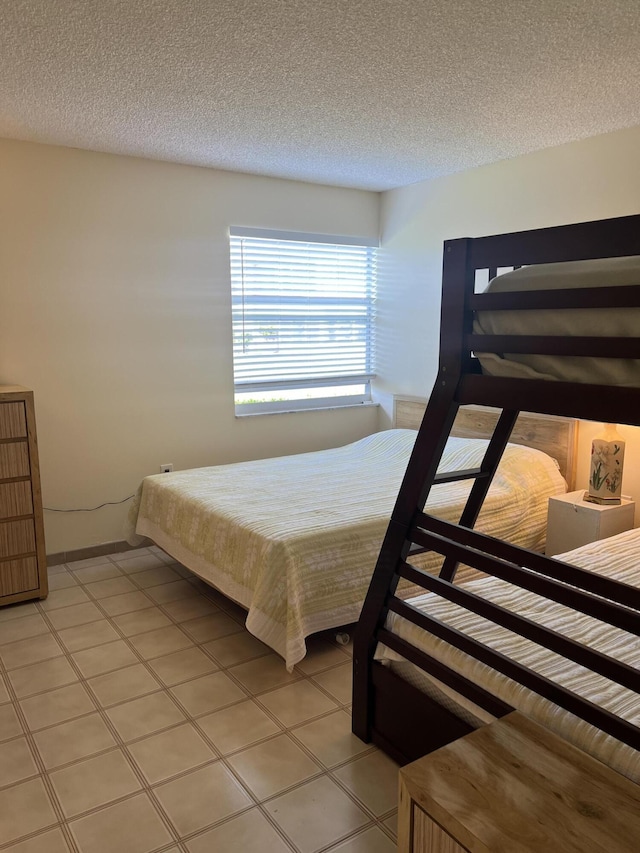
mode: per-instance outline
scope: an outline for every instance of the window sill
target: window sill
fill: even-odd
[[[268,416],[276,416],[284,414],[333,411],[337,410],[356,409],[379,407],[379,403],[371,401],[362,403],[350,403],[342,405],[338,404],[329,406],[307,407],[296,408],[293,406],[289,409],[269,411],[240,413],[236,411],[235,418],[239,419]]]

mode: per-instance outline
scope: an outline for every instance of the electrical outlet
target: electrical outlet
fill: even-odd
[[[173,470],[173,463],[162,463],[164,464],[160,464],[160,473],[165,473],[172,472]]]

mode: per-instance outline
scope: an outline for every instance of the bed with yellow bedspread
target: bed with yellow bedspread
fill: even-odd
[[[306,653],[305,636],[357,621],[416,434],[414,430],[387,430],[336,449],[150,476],[143,480],[129,514],[126,537],[134,545],[149,537],[184,566],[248,610],[246,628],[281,655],[290,670]],[[476,528],[537,551],[544,547],[548,497],[567,489],[554,461],[542,452],[517,445],[509,445]],[[456,523],[470,487],[468,482],[435,486],[428,501],[428,511]],[[487,444],[485,440],[451,438],[443,457],[441,471],[478,466]],[[437,568],[437,555],[423,555],[423,566]]]

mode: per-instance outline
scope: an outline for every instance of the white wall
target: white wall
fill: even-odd
[[[442,253],[444,239],[479,236],[640,213],[640,131],[637,127],[546,150],[383,194],[382,211],[383,271],[379,301],[381,318],[378,390],[384,401],[391,392],[429,396],[437,366]],[[640,503],[640,429],[628,427],[620,430],[628,441],[623,489]],[[594,429],[589,424],[581,431],[577,488],[587,487],[589,448]],[[636,510],[636,525],[640,525],[640,511]]]
[[[263,178],[68,149],[0,140],[0,381],[25,385],[35,390],[44,502],[49,507],[88,507],[126,497],[164,461],[183,468],[319,449],[352,441],[377,429],[376,408],[234,418],[228,235],[229,224],[378,238],[379,194]],[[87,513],[45,514],[48,554],[120,539],[127,505]]]

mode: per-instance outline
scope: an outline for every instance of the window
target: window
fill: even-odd
[[[374,314],[376,267],[376,248],[367,241],[349,238],[296,234],[232,227],[230,234],[235,402],[237,413],[323,407],[370,401],[370,380],[374,374]]]

